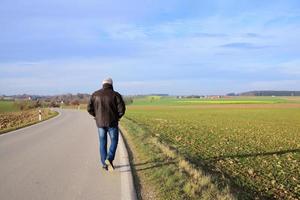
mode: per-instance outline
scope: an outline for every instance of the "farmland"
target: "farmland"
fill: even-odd
[[[147,106],[152,105],[162,105],[166,106],[185,105],[190,105],[223,104],[265,104],[290,103],[298,103],[300,102],[300,98],[296,97],[292,100],[286,97],[282,98],[276,97],[242,97],[220,98],[185,98],[179,99],[181,98],[168,97],[150,96],[146,96],[148,97],[138,98],[134,99],[134,105],[143,105]]]
[[[174,149],[191,163],[209,173],[220,172],[230,181],[231,185],[252,195],[244,198],[262,197],[280,199],[300,199],[300,105],[297,98],[292,101],[281,98],[263,98],[230,99],[226,100],[211,100],[205,101],[169,99],[156,99],[150,98],[136,100],[133,105],[129,106],[125,118],[122,122],[130,134],[130,125],[134,124],[145,131],[149,138],[155,137],[160,141]]]
[[[18,108],[14,103],[14,101],[0,101],[0,113],[3,112],[11,112],[20,110]]]
[[[38,109],[31,109],[20,111],[20,110],[13,101],[0,101],[0,134],[4,133],[20,128],[34,124],[38,122],[39,122],[38,113]],[[42,119],[44,120],[48,119],[57,115],[57,112],[51,110],[46,108],[42,108],[44,109],[41,109],[42,113]]]

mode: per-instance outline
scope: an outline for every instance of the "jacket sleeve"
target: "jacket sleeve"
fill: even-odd
[[[125,114],[125,110],[126,110],[125,104],[121,95],[119,94],[117,94],[117,107],[118,111],[119,119]]]
[[[87,108],[88,113],[93,116],[95,117],[95,112],[94,107],[93,96],[91,96],[88,103]]]

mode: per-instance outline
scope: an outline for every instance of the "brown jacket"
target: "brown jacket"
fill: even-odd
[[[95,117],[96,123],[98,128],[103,127],[113,127],[118,126],[118,122],[121,117],[125,114],[125,110],[126,110],[124,101],[123,101],[122,97],[118,92],[114,91],[112,86],[109,84],[104,84],[102,89],[99,90],[94,92],[91,97],[88,104],[87,109],[87,110],[91,115]]]

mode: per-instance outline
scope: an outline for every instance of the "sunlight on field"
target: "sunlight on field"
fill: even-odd
[[[292,107],[280,99],[260,100],[259,98],[252,101],[248,100],[208,101],[204,101],[208,104],[226,104],[221,105],[217,108],[213,107],[202,108],[188,105],[182,106],[171,106],[183,103],[190,103],[195,106],[194,100],[181,101],[166,99],[162,99],[154,105],[150,103],[142,105],[142,100],[135,106],[129,106],[126,116],[127,119],[137,124],[146,130],[152,135],[159,135],[160,139],[176,149],[183,155],[194,163],[204,163],[208,167],[220,170],[231,177],[234,182],[242,188],[249,188],[277,198],[295,198],[300,195],[300,106]],[[243,108],[239,105],[225,105],[228,104],[238,104],[243,102]],[[253,107],[251,103],[264,104]],[[278,103],[276,107],[271,107],[267,104],[274,104]],[[168,101],[170,106],[163,106]],[[250,104],[248,108],[246,104]]]
[[[167,106],[180,105],[187,105],[208,104],[271,104],[280,103],[295,102],[295,101],[288,98],[270,97],[234,97],[218,98],[214,99],[208,98],[183,98],[167,97],[163,97],[157,98],[159,97],[148,96],[150,97],[138,98],[134,99],[134,101],[133,105],[163,105]]]
[[[254,101],[248,100],[242,100],[244,101],[238,100],[208,100],[204,101],[194,100],[186,100],[182,101],[175,101],[176,103],[181,104],[181,103],[184,104],[188,103],[193,104],[266,104],[279,103],[275,101],[266,101],[252,100]]]

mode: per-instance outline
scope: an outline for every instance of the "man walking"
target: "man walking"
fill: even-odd
[[[103,169],[111,171],[115,170],[114,169],[113,160],[114,160],[118,142],[119,133],[118,126],[118,122],[125,113],[125,105],[121,95],[117,92],[113,90],[113,82],[111,78],[103,79],[102,86],[103,88],[94,92],[92,95],[88,104],[87,110],[91,115],[95,117],[96,123],[98,128],[100,147],[100,156]],[[111,142],[108,152],[107,151],[107,134],[108,132]]]

